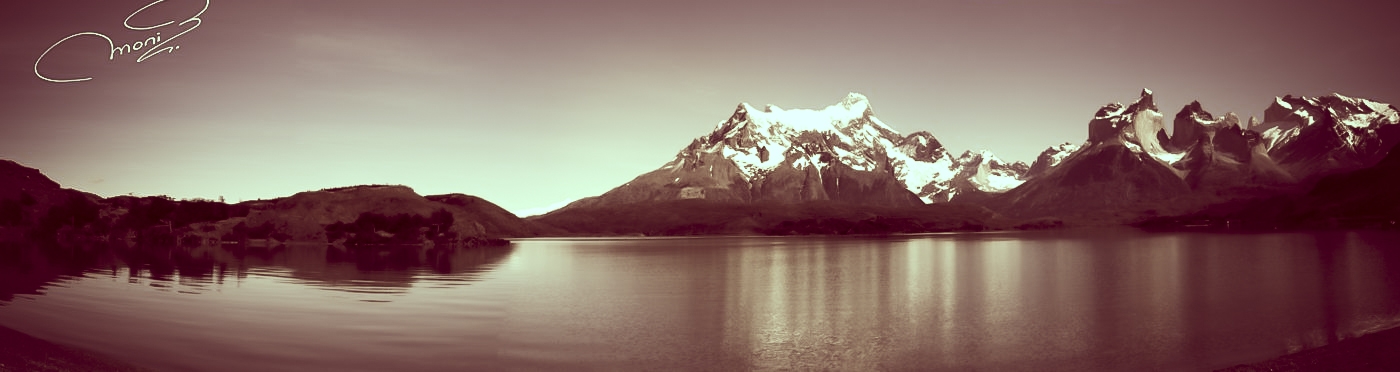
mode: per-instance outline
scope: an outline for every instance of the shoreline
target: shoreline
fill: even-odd
[[[1280,356],[1267,360],[1218,369],[1213,372],[1264,372],[1295,371],[1300,372],[1343,371],[1400,371],[1400,326],[1327,345]],[[0,372],[46,370],[73,371],[95,371],[150,372],[113,357],[82,349],[53,343],[0,325]]]
[[[45,371],[107,371],[130,372],[148,372],[149,370],[135,366],[110,356],[78,348],[53,343],[4,326],[0,326],[0,372]]]
[[[1400,326],[1322,346],[1293,353],[1262,361],[1219,369],[1213,372],[1278,372],[1285,371],[1308,372],[1341,372],[1400,371]]]

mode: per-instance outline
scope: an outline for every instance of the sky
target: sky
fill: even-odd
[[[462,193],[480,196],[517,213],[602,193],[661,166],[696,137],[707,134],[742,102],[788,108],[821,108],[838,102],[851,91],[867,95],[877,117],[903,134],[928,130],[954,153],[987,148],[1005,160],[1030,162],[1051,144],[1084,142],[1089,118],[1106,102],[1130,102],[1147,87],[1168,119],[1193,99],[1215,114],[1261,115],[1275,96],[1341,94],[1400,104],[1400,34],[1392,27],[1400,4],[1393,1],[1000,1],[802,2],[530,1],[49,0],[6,4],[0,25],[0,156],[40,170],[62,185],[107,197],[131,194],[237,201],[281,197],[303,191],[362,184],[403,184],[422,194]]]

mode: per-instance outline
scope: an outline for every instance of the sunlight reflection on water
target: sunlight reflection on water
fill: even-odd
[[[255,252],[219,249],[175,251],[92,250],[82,259],[34,251],[1,258],[0,324],[38,337],[107,353],[158,369],[189,370],[500,370],[648,369],[653,370],[1067,370],[1212,369],[1253,361],[1394,326],[1400,321],[1400,275],[1400,254],[1395,233],[1345,233],[1231,235],[1056,232],[889,237],[525,240],[494,249],[343,251],[325,247],[297,246]]]

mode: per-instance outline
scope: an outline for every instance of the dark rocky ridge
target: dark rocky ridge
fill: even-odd
[[[1280,168],[1264,153],[1258,133],[1240,128],[1238,117],[1231,113],[1217,119],[1201,107],[1200,103],[1192,101],[1178,113],[1174,121],[1174,132],[1171,138],[1173,145],[1185,154],[1182,159],[1172,164],[1175,168],[1186,171],[1186,181],[1195,190],[1208,190],[1242,186],[1252,184],[1290,184],[1296,182],[1291,176]]]
[[[1045,173],[1053,167],[1058,166],[1063,159],[1077,150],[1081,147],[1067,142],[1062,144],[1050,147],[1043,151],[1026,171],[1025,178],[1029,179],[1037,177]]]
[[[1313,179],[1342,171],[1358,169],[1376,164],[1400,139],[1400,126],[1396,125],[1395,106],[1379,104],[1336,94],[1318,97],[1297,97],[1289,95],[1277,98],[1266,110],[1262,124],[1253,129],[1262,134],[1270,157],[1294,177],[1301,180]]]

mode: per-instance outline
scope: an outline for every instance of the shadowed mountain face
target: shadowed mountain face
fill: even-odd
[[[1127,106],[1117,103],[1108,104],[1101,108],[1090,122],[1088,142],[1059,161],[1057,165],[1036,170],[1035,176],[1020,186],[990,201],[992,207],[1010,215],[1033,217],[1080,212],[1119,207],[1152,200],[1161,200],[1189,192],[1190,188],[1169,164],[1177,158],[1158,142],[1158,134],[1162,129],[1161,116],[1152,100],[1152,91],[1144,90],[1138,100]],[[1048,163],[1058,154],[1053,147],[1042,156]]]
[[[1400,186],[1400,152],[1393,150],[1377,164],[1371,167],[1324,177],[1305,193],[1297,194],[1288,193],[1262,196],[1251,199],[1241,198],[1203,207],[1180,215],[1148,219],[1139,224],[1144,227],[1173,229],[1184,227],[1267,230],[1288,229],[1365,228],[1400,229],[1400,193],[1395,192]]]
[[[1386,157],[1373,167],[1323,178],[1308,194],[1300,199],[1285,220],[1298,227],[1345,227],[1378,226],[1394,229],[1400,221],[1400,152],[1392,149]]]

